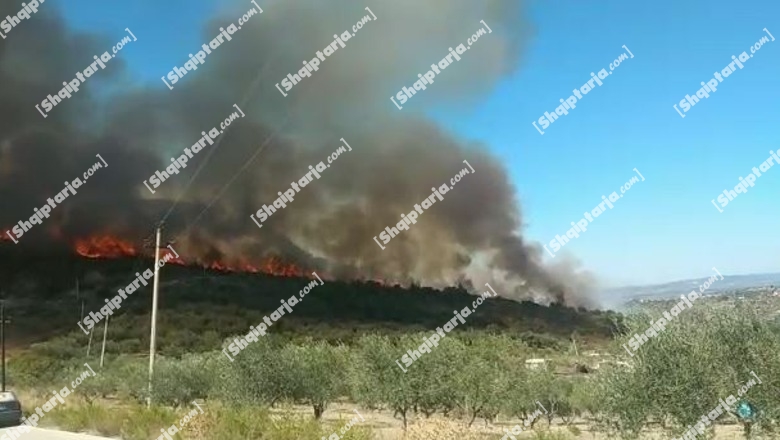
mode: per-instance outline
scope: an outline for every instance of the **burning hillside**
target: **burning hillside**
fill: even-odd
[[[176,257],[169,248],[160,248],[160,258],[164,259],[167,255],[171,255],[166,261],[173,264],[202,267],[207,269],[225,272],[263,273],[270,275],[290,277],[310,277],[310,271],[306,271],[292,263],[285,262],[281,258],[274,256],[263,258],[256,264],[245,261],[239,261],[234,263],[221,261],[200,261],[196,260],[188,261],[180,257]],[[134,257],[144,254],[143,250],[139,250],[132,242],[107,235],[97,235],[84,239],[77,239],[74,246],[75,253],[83,257],[95,259],[108,259]],[[147,257],[153,255],[153,250],[149,249]]]
[[[99,235],[90,237],[86,239],[80,239],[75,242],[75,252],[83,257],[92,258],[107,258],[130,257],[139,255],[132,243],[106,235]]]
[[[44,119],[33,107],[44,96],[62,88],[62,81],[112,44],[116,39],[71,33],[58,17],[39,15],[0,47],[0,200],[0,224],[21,227],[37,209],[63,191],[63,181],[78,178],[100,155],[107,165],[80,186],[71,185],[73,193],[43,218],[14,245],[3,238],[2,245],[40,252],[74,244],[78,253],[89,258],[137,255],[140,250],[128,243],[141,243],[163,218],[167,224],[163,240],[174,241],[183,261],[219,269],[291,274],[320,269],[339,279],[393,279],[439,287],[465,282],[478,286],[491,281],[507,297],[587,306],[589,279],[567,267],[550,267],[543,262],[542,247],[523,238],[523,217],[506,168],[484,146],[463,141],[426,116],[427,110],[476,102],[518,66],[529,31],[520,2],[513,0],[472,1],[458,0],[367,2],[376,16],[285,97],[274,85],[333,39],[333,34],[350,28],[367,12],[351,3],[306,1],[307,5],[279,2],[272,4],[170,90],[158,81],[134,88],[122,79],[132,74],[122,63],[129,51],[147,50],[140,41],[129,46],[88,84]],[[387,98],[442,55],[442,50],[465,42],[482,20],[493,29],[401,112]],[[411,227],[381,250],[371,237],[393,223],[463,167],[464,159],[477,171],[463,180]],[[142,183],[223,119],[238,102],[244,114],[184,167],[153,192]],[[295,199],[258,228],[250,217],[334,151],[344,137],[354,150],[335,161],[328,171],[295,194]],[[203,26],[204,38],[232,22],[245,5],[238,1]],[[0,0],[0,8],[13,9],[11,0]]]

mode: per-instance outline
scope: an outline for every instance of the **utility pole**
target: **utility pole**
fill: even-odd
[[[6,390],[6,372],[5,349],[5,323],[11,323],[11,320],[6,321],[5,316],[5,299],[0,299],[0,344],[2,347],[1,352],[2,350],[2,391],[5,392]]]
[[[87,359],[89,358],[90,353],[91,349],[92,335],[92,330],[90,330],[89,335],[88,347],[86,355]],[[82,297],[81,300],[81,313],[80,322],[84,321],[83,320],[84,310],[84,305],[85,301]],[[77,298],[80,298],[80,294],[78,278],[76,280],[76,290]]]
[[[80,298],[79,283],[79,281],[77,277],[76,280],[76,288],[77,302],[81,302],[81,306],[80,321],[84,320],[83,319],[84,309],[84,303],[83,299]]]
[[[104,361],[105,348],[106,344],[107,331],[109,320],[110,315],[107,315],[106,318],[104,329],[103,341],[102,346],[100,361],[100,368],[102,369]]]
[[[92,339],[94,331],[94,327],[92,330],[91,328],[89,335],[89,339],[87,353],[87,358],[89,358],[90,350],[91,352],[91,347]]]
[[[83,322],[84,317],[85,299],[80,296],[80,288],[78,276],[75,281],[76,281],[76,288],[77,302],[81,303],[80,317],[79,322]],[[88,353],[87,356],[89,355]]]
[[[572,340],[573,346],[575,353],[575,355],[578,359],[579,357],[579,356],[576,344],[576,340],[574,336],[575,335],[572,335]]]
[[[2,391],[5,392],[6,390],[6,368],[5,355],[5,313],[4,314],[5,306],[5,301],[3,298],[0,302],[0,345],[2,345]]]
[[[156,230],[155,259],[154,269],[153,292],[152,306],[151,323],[150,346],[150,357],[148,381],[148,388],[147,407],[151,407],[152,386],[153,372],[155,355],[156,333],[156,320],[158,300],[159,271],[160,248],[162,221]]]

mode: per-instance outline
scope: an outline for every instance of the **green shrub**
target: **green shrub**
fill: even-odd
[[[394,412],[394,416],[400,416],[403,421],[405,429],[408,424],[408,417],[414,407],[417,394],[415,384],[420,382],[413,377],[421,370],[415,368],[422,358],[410,366],[406,374],[396,364],[396,360],[400,358],[406,350],[414,347],[410,337],[402,340],[408,344],[395,346],[387,338],[374,335],[366,335],[359,340],[356,355],[353,359],[350,377],[352,394],[358,402],[369,408],[376,408],[385,406]]]
[[[510,372],[505,367],[502,357],[504,353],[502,349],[508,349],[507,340],[500,338],[495,338],[467,347],[462,345],[454,352],[450,363],[457,365],[451,386],[458,406],[469,418],[469,426],[473,423],[477,417],[482,417],[487,422],[495,419],[508,396],[508,376]],[[444,342],[448,344],[459,344],[457,339]]]
[[[292,370],[292,377],[294,381],[292,385],[292,397],[296,402],[313,406],[315,418],[320,419],[328,404],[347,393],[346,369],[348,356],[346,347],[342,346],[335,347],[323,342],[310,342],[303,346],[289,345],[283,350],[282,355],[288,368]]]
[[[232,364],[226,357],[222,361],[227,367],[224,378],[224,383],[219,385],[219,395],[224,397],[227,401],[236,404],[262,404],[272,406],[280,402],[291,401],[295,395],[297,383],[294,366],[294,359],[279,341],[269,335],[250,344],[234,358]]]
[[[155,403],[181,408],[190,406],[193,400],[207,398],[216,379],[210,369],[206,367],[208,360],[212,355],[202,354],[185,355],[182,359],[160,358],[155,366],[152,397]]]
[[[97,433],[101,435],[115,437],[120,436],[125,440],[147,440],[159,436],[161,428],[168,428],[179,420],[175,412],[167,408],[154,406],[150,409],[139,405],[112,405],[88,403],[83,405],[70,400],[67,405],[55,408],[43,420],[46,424],[50,424],[69,431]]]
[[[750,389],[745,397],[761,411],[756,427],[771,432],[780,418],[780,402],[777,398],[777,391],[780,387],[780,339],[775,329],[746,308],[710,309],[700,299],[665,326],[665,330],[642,345],[629,361],[633,368],[614,371],[604,374],[600,387],[605,429],[629,435],[637,435],[649,422],[657,422],[666,430],[678,434],[697,422],[719,404],[719,400],[736,393],[737,389],[752,378],[752,370],[765,382]],[[620,343],[626,343],[633,333],[644,332],[649,326],[649,319],[643,315],[628,320],[629,332]],[[719,422],[727,421],[731,416],[721,415]]]

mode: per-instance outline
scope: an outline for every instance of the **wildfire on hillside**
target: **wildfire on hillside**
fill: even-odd
[[[130,242],[106,235],[98,235],[87,238],[76,240],[75,246],[75,251],[80,255],[87,258],[109,258],[130,257],[138,255],[134,245]]]
[[[42,118],[28,106],[45,90],[59,89],[52,75],[11,75],[6,72],[73,72],[105,42],[103,34],[73,30],[55,13],[24,25],[36,38],[15,38],[12,50],[0,49],[0,111],[3,130],[0,139],[0,223],[6,227],[27,222],[35,225],[17,246],[1,237],[0,252],[50,255],[69,252],[89,258],[150,257],[150,250],[142,241],[162,219],[178,235],[175,248],[188,265],[223,270],[291,275],[329,270],[339,280],[399,280],[400,285],[450,286],[464,279],[477,286],[489,281],[507,298],[590,306],[591,278],[567,257],[548,260],[541,244],[524,235],[527,220],[506,162],[477,138],[465,136],[427,116],[427,110],[444,106],[458,112],[490,97],[493,90],[518,71],[532,34],[523,2],[451,0],[416,9],[419,18],[394,27],[392,17],[403,17],[419,1],[371,1],[381,19],[368,32],[372,35],[339,54],[339,68],[326,69],[294,92],[295,98],[246,91],[275,89],[275,78],[288,75],[288,66],[312,55],[310,41],[326,41],[354,10],[349,2],[281,2],[273,20],[251,24],[193,81],[180,82],[177,93],[140,81],[126,88],[132,65],[112,66],[113,75],[103,76],[105,93],[79,94],[79,117]],[[434,90],[415,100],[418,117],[401,117],[386,95],[408,79],[407,67],[441,58],[442,48],[462,39],[477,16],[490,24],[492,42],[468,53]],[[170,163],[171,155],[194,141],[193,135],[223,119],[236,101],[252,110],[219,136],[220,154],[203,153],[188,166]],[[64,180],[79,177],[98,156],[110,167],[62,195]],[[435,205],[411,227],[401,227],[415,203]],[[162,187],[147,193],[155,169],[180,175]],[[199,25],[221,23],[234,13],[217,7]],[[260,230],[256,213],[265,205],[273,205],[274,217]],[[434,189],[453,183],[453,175],[468,168],[469,174],[449,192]],[[381,232],[399,228],[405,232],[387,244]],[[354,152],[334,156],[340,137]],[[410,50],[382,51],[385,40]],[[49,203],[42,221],[27,221]],[[306,38],[277,38],[282,33]],[[104,235],[130,240],[128,244]],[[35,58],[18,55],[36,52]]]
[[[160,248],[159,258],[169,263],[181,265],[188,265],[179,255],[177,258],[177,254],[173,252],[168,248]]]
[[[222,261],[196,262],[187,262],[173,253],[168,247],[160,249],[160,258],[164,259],[169,255],[167,262],[185,266],[197,266],[217,271],[228,272],[263,273],[276,276],[293,277],[310,277],[310,272],[303,269],[294,264],[287,262],[276,256],[262,258],[258,263],[251,263],[245,260],[234,263],[230,263]],[[84,257],[94,259],[108,259],[139,256],[143,253],[130,241],[107,235],[97,235],[76,240],[74,244],[74,249],[77,254]]]

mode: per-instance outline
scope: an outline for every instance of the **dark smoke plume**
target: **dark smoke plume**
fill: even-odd
[[[169,91],[159,80],[141,88],[125,85],[126,73],[120,55],[89,81],[82,90],[43,119],[33,106],[116,42],[115,38],[72,33],[56,16],[44,10],[14,30],[0,46],[0,194],[0,226],[12,226],[90,166],[99,152],[111,166],[86,184],[18,246],[46,246],[95,233],[110,233],[138,240],[146,237],[175,200],[180,199],[165,225],[185,260],[255,260],[271,254],[292,260],[304,267],[321,268],[334,277],[384,279],[440,286],[464,280],[481,291],[487,280],[505,297],[588,306],[589,279],[568,266],[544,267],[540,247],[522,238],[523,219],[506,170],[482,145],[466,142],[443,130],[425,114],[433,108],[468,109],[493,89],[497,82],[517,69],[532,30],[518,0],[332,1],[260,2],[264,12],[252,19]],[[233,111],[237,102],[247,116],[233,123],[216,151],[210,145],[189,162],[186,171],[164,182],[153,197],[141,184]],[[316,181],[302,189],[290,206],[273,214],[260,230],[248,217],[338,148],[344,137],[354,150],[340,156]],[[381,250],[372,239],[437,188],[465,167],[464,158],[475,168],[410,228]],[[458,61],[436,76],[435,83],[417,94],[399,112],[389,99],[477,31],[482,19],[492,28]],[[284,98],[274,86],[339,35],[368,14],[367,5],[377,16],[318,67]],[[202,43],[207,43],[253,5],[244,1],[234,3],[203,26]],[[0,0],[2,16],[19,9],[11,0]],[[191,186],[185,187],[198,166],[213,154]],[[170,67],[184,65],[187,53],[184,48],[180,58],[170,60]],[[231,179],[235,179],[210,208],[204,211]],[[131,50],[145,50],[140,39]]]

